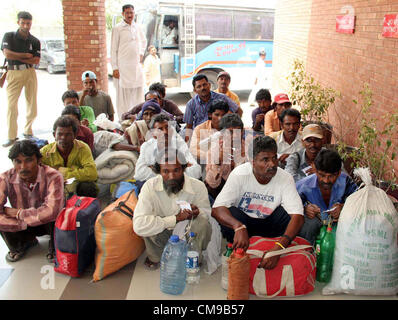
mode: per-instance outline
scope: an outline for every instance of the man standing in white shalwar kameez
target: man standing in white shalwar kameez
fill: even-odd
[[[122,114],[126,112],[132,107],[144,101],[144,74],[142,64],[147,42],[145,35],[140,26],[133,21],[135,12],[133,5],[124,5],[122,8],[122,13],[124,20],[114,27],[112,31],[111,48],[111,62],[113,70],[113,75],[116,92],[116,106],[119,119],[121,119]]]

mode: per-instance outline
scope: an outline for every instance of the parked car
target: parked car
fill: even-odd
[[[39,69],[46,69],[51,74],[58,72],[65,72],[66,70],[65,54],[64,43],[64,39],[45,39],[40,41],[41,43],[41,57],[39,67]]]

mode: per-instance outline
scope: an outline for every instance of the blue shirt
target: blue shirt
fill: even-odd
[[[235,112],[239,109],[238,105],[225,95],[211,91],[210,92],[210,98],[208,102],[205,102],[200,99],[199,95],[197,95],[188,102],[186,108],[183,119],[186,124],[193,124],[193,129],[198,125],[208,120],[208,107],[210,103],[214,100],[219,99],[224,100],[229,106],[230,111]]]
[[[333,185],[330,199],[328,207],[324,201],[318,184],[318,180],[316,174],[313,174],[307,177],[300,180],[296,183],[296,187],[304,206],[307,201],[318,206],[321,210],[321,212],[332,208],[335,203],[345,203],[347,197],[353,193],[357,190],[357,186],[350,177],[346,173],[342,172]]]

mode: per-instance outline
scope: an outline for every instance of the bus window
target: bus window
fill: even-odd
[[[234,27],[235,33],[234,38],[237,39],[265,40],[272,40],[274,31],[274,17],[270,14],[265,14],[257,12],[247,13],[249,12],[238,12],[234,11]]]
[[[161,36],[162,46],[168,48],[172,47],[173,48],[178,47],[178,17],[176,16],[167,16],[167,14],[164,18],[164,22],[162,28]]]
[[[147,46],[152,45],[156,45],[154,37],[156,22],[156,16],[153,12],[147,11],[141,11],[134,17],[136,18],[136,22],[141,25],[144,31],[145,35],[147,39]]]
[[[207,9],[200,9],[198,8],[195,13],[195,21],[196,35],[198,39],[230,39],[233,37],[232,20],[232,14],[228,12],[211,10]]]

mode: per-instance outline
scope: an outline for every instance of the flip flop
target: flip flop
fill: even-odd
[[[36,239],[32,241],[25,244],[25,246],[19,251],[15,251],[13,252],[9,251],[6,256],[6,260],[9,262],[15,262],[21,259],[25,254],[28,250],[30,248],[38,244],[38,240]]]
[[[158,261],[157,263],[153,262],[147,257],[144,263],[144,268],[151,271],[157,270],[160,266],[160,264]]]
[[[50,263],[55,263],[55,252],[53,251],[49,251],[46,255],[47,261]]]

